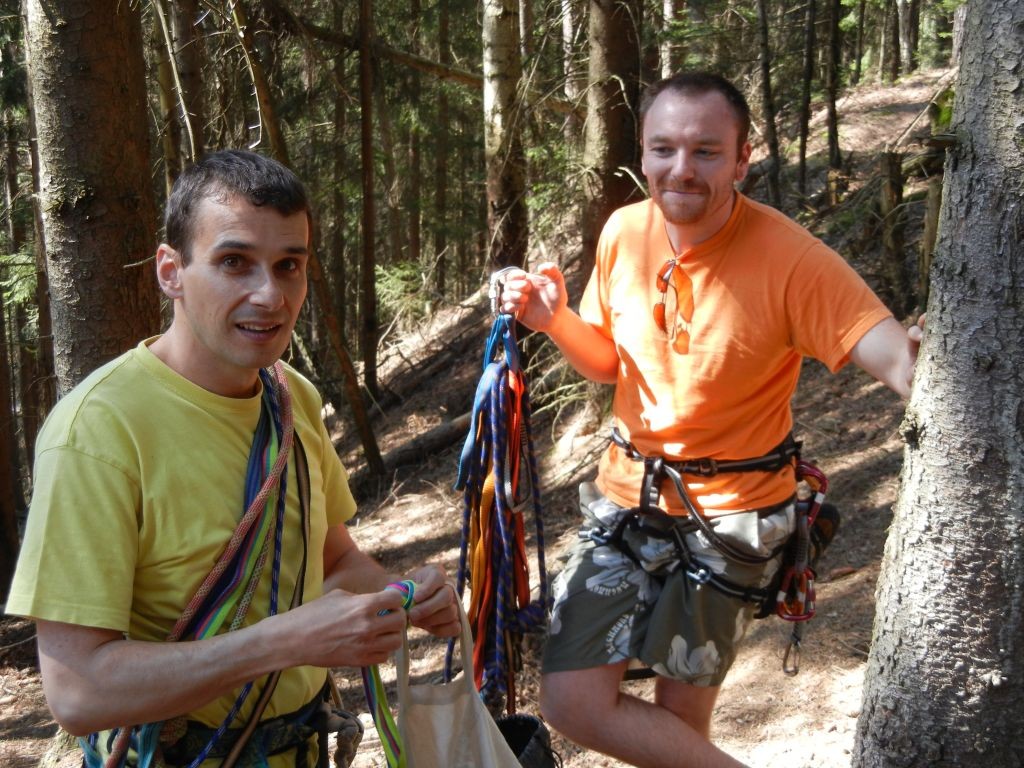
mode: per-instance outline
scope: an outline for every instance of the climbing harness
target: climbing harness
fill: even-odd
[[[407,764],[407,756],[403,753],[401,735],[388,705],[386,694],[377,665],[362,667],[362,678],[365,697],[384,750],[388,768],[404,768]],[[415,583],[409,579],[404,581],[388,584],[386,588],[398,591],[403,597],[403,610],[409,611],[415,603]],[[390,611],[382,610],[377,615],[385,615]]]
[[[464,493],[464,514],[456,592],[462,597],[468,579],[471,595],[468,613],[474,636],[473,668],[476,685],[492,713],[504,707],[509,714],[515,713],[515,673],[520,666],[519,647],[523,634],[543,628],[548,606],[548,585],[545,565],[539,484],[531,431],[529,398],[516,341],[514,316],[497,311],[505,269],[491,275],[490,296],[494,319],[484,353],[483,372],[475,395],[470,427],[461,455],[456,489]],[[536,600],[530,600],[529,567],[525,542],[524,513],[532,507],[534,514],[540,592]],[[452,676],[453,643],[449,643],[445,667],[446,680]]]
[[[309,535],[309,480],[304,451],[295,432],[289,391],[283,364],[278,361],[272,368],[258,372],[263,386],[260,417],[251,447],[246,476],[244,513],[218,560],[184,610],[166,640],[172,642],[188,638],[201,639],[214,636],[226,625],[229,632],[242,626],[268,560],[272,561],[268,616],[277,614],[287,489],[286,482],[289,457],[294,453],[302,522],[303,554],[290,604],[292,608],[302,603]],[[161,732],[166,726],[168,734],[183,731],[183,718],[115,729],[107,755],[99,733],[80,740],[88,768],[124,768],[129,750],[135,753],[137,768],[149,768],[162,741]],[[254,710],[221,768],[233,766],[259,721],[279,680],[280,671],[268,676]],[[225,718],[188,766],[194,768],[206,760],[227,731],[255,686],[253,681],[245,684]]]
[[[794,625],[783,661],[783,670],[788,676],[798,673],[804,623],[815,614],[815,564],[838,526],[838,511],[828,505],[822,524],[816,527],[829,482],[820,468],[800,459],[800,443],[790,434],[776,447],[763,456],[735,460],[695,459],[676,461],[644,456],[613,427],[612,440],[628,458],[645,464],[641,485],[640,506],[627,510],[613,531],[597,526],[581,531],[580,535],[601,544],[612,545],[639,565],[641,560],[624,539],[625,530],[641,531],[649,536],[672,541],[683,572],[698,587],[706,584],[729,596],[759,606],[754,618],[763,618],[774,613]],[[798,487],[795,503],[796,525],[793,535],[767,555],[755,555],[737,548],[715,533],[715,520],[709,520],[699,512],[687,492],[683,475],[709,477],[726,472],[776,471],[788,465],[794,466]],[[754,565],[766,563],[782,554],[782,562],[769,586],[760,588],[738,584],[715,573],[693,556],[686,542],[687,534],[699,531],[721,555],[741,564]],[[662,482],[670,479],[687,512],[686,516],[670,516],[657,506]],[[627,678],[647,677],[644,671],[629,672]],[[788,505],[793,500],[788,500],[776,508]]]

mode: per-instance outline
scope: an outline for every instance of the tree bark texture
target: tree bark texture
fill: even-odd
[[[878,589],[878,606],[853,766],[977,766],[1007,768],[1024,764],[1024,517],[1024,304],[1024,139],[1019,118],[1024,112],[1024,78],[1019,53],[1024,42],[1024,4],[1016,0],[971,0],[951,130],[958,138],[947,157],[939,239],[933,263],[927,334],[920,352],[915,385],[902,431],[907,441],[899,498],[885,551]]]
[[[524,106],[520,96],[521,64],[518,37],[518,0],[483,0],[483,87],[484,133],[488,229],[490,240],[488,262],[492,268],[525,265],[528,236],[528,220],[526,202],[526,166],[522,138],[525,121]]]
[[[141,25],[138,6],[117,0],[28,0],[26,37],[38,140],[40,192],[51,300],[55,364],[59,392],[66,392],[91,371],[159,328],[159,304],[151,265],[134,266],[149,259],[155,248],[156,207],[150,181],[150,157]]]
[[[769,157],[772,161],[765,176],[767,185],[768,199],[771,205],[777,207],[781,205],[780,164],[781,159],[775,122],[776,118],[771,75],[771,53],[769,41],[769,22],[767,14],[767,0],[757,0],[759,53],[764,131]]]
[[[638,193],[637,186],[629,172],[636,168],[639,127],[636,122],[635,111],[639,96],[640,44],[638,27],[641,4],[635,0],[590,0],[589,63],[584,155],[584,210],[582,228],[584,271],[590,270],[594,262],[598,237],[609,215]]]

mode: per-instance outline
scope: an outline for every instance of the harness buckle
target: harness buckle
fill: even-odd
[[[696,474],[703,477],[712,477],[718,474],[718,464],[716,460],[712,458],[705,457],[697,459],[696,464],[697,469]]]
[[[712,574],[709,568],[702,566],[698,566],[695,568],[691,568],[687,569],[686,574],[688,578],[699,586],[706,584],[710,581]]]

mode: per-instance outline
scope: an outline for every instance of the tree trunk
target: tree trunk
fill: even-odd
[[[362,355],[364,385],[372,397],[378,398],[377,363],[378,326],[377,301],[375,287],[376,247],[375,222],[376,212],[374,184],[373,97],[373,65],[372,56],[373,20],[371,0],[360,0],[359,25],[359,77],[362,201],[362,256],[360,270],[360,347]]]
[[[905,74],[911,73],[916,67],[913,43],[914,39],[913,26],[914,17],[911,0],[896,0],[896,4],[898,27],[898,38],[900,49],[901,72]]]
[[[17,442],[18,419],[12,384],[15,378],[10,350],[18,349],[16,327],[8,328],[3,291],[0,289],[0,604],[6,600],[8,586],[12,577],[19,544],[17,521],[21,461],[19,457]],[[15,208],[18,190],[17,178],[18,162],[14,120],[5,108],[3,141],[5,158],[4,189],[3,200],[6,213],[6,239],[9,252],[18,254],[24,242],[24,233],[18,223]],[[4,272],[0,277],[6,281],[11,277]],[[12,53],[8,47],[4,55]]]
[[[49,284],[46,266],[45,231],[41,205],[41,176],[32,81],[27,78],[29,148],[32,170],[33,256],[36,272],[35,301],[37,309],[36,374],[31,390],[22,394],[25,399],[23,407],[34,405],[36,416],[41,424],[57,400],[57,379],[55,370]]]
[[[842,41],[841,37],[840,20],[842,12],[841,0],[829,0],[829,39],[828,48],[829,52],[826,73],[825,95],[827,108],[827,134],[829,162],[829,168],[837,173],[842,167],[842,156],[839,142],[838,113],[836,104],[840,87],[840,68]],[[838,199],[831,204],[837,204]]]
[[[927,333],[918,358],[916,382],[902,431],[907,441],[899,495],[879,577],[878,607],[854,754],[854,768],[901,766],[1020,766],[1024,750],[1024,514],[1024,411],[1021,404],[1024,375],[1024,337],[1020,288],[1024,280],[1024,156],[1020,151],[1018,123],[1024,108],[1024,91],[1020,86],[1020,31],[1024,26],[1024,5],[1014,0],[971,0],[951,131],[959,139],[947,156],[939,241],[934,255]]]
[[[518,40],[518,0],[483,0],[483,86],[484,132],[488,226],[490,241],[488,260],[492,269],[508,266],[521,266],[525,264],[528,234],[528,224],[526,202],[526,166],[521,134],[524,126],[523,102],[520,97],[521,64]]]
[[[803,74],[800,106],[799,125],[800,134],[799,138],[798,189],[801,196],[806,196],[806,156],[810,117],[811,87],[814,74],[814,60],[816,52],[815,30],[816,12],[816,0],[807,0],[805,19]]]
[[[93,369],[129,348],[137,341],[156,332],[160,320],[157,290],[148,261],[155,248],[156,209],[150,179],[150,161],[141,26],[138,6],[116,0],[105,2],[28,0],[26,36],[41,167],[40,192],[46,243],[58,391],[65,393]]]
[[[153,28],[151,49],[156,60],[159,113],[158,133],[163,156],[165,196],[169,196],[175,180],[183,169],[182,146],[182,133],[178,117],[180,112],[174,68],[173,51],[168,45],[167,33],[166,9],[161,1],[153,4]]]
[[[348,154],[346,143],[346,131],[348,122],[347,107],[347,95],[341,87],[346,78],[346,59],[342,56],[335,56],[333,64],[333,75],[335,83],[333,98],[333,118],[334,140],[332,154],[331,214],[332,224],[330,235],[331,251],[327,266],[333,277],[334,295],[332,305],[337,316],[339,332],[344,336],[355,326],[355,293],[350,290],[351,276],[348,263],[348,253],[345,229],[348,206],[345,188]],[[340,28],[344,21],[343,0],[333,0],[332,7],[334,26]]]
[[[203,91],[202,70],[205,54],[203,39],[197,27],[200,12],[198,0],[174,0],[170,5],[173,32],[174,54],[178,77],[180,108],[184,133],[184,144],[186,159],[193,161],[198,160],[205,152],[205,139],[207,116]]]
[[[879,201],[879,216],[881,223],[883,259],[883,265],[886,275],[888,288],[891,295],[889,306],[897,317],[901,317],[907,312],[912,294],[905,264],[905,218],[903,204],[903,189],[902,156],[896,152],[886,151],[881,154],[879,159],[882,182]]]
[[[579,31],[579,15],[578,0],[560,0],[561,6],[562,36],[561,34],[562,54],[563,90],[567,102],[574,104],[578,102],[583,92],[585,84],[580,77],[577,51]],[[572,148],[578,145],[582,122],[577,114],[573,113],[566,117],[563,129],[564,138]]]
[[[18,491],[17,452],[16,434],[17,422],[11,391],[12,373],[5,310],[2,291],[0,294],[0,603],[5,602],[9,585],[13,575],[19,544],[18,535],[16,498],[22,494]]]
[[[407,183],[400,185],[408,190],[404,196],[405,206],[408,211],[408,258],[413,264],[421,265],[422,256],[421,235],[422,228],[421,209],[421,180],[422,170],[421,127],[423,123],[420,107],[421,78],[419,71],[413,70],[409,74],[410,81],[409,106],[412,118],[409,130],[408,175]],[[421,7],[420,0],[412,0],[409,5],[411,17],[414,25],[411,34],[411,48],[414,55],[420,55],[420,39]],[[429,307],[435,303],[428,298]]]
[[[437,122],[435,135],[434,194],[434,217],[435,291],[439,297],[444,297],[448,289],[447,282],[447,268],[449,261],[449,250],[447,238],[449,217],[448,208],[448,176],[450,119],[448,93],[444,83],[439,83],[437,89]],[[438,0],[438,60],[443,66],[451,63],[451,53],[449,39],[449,23],[448,0]]]
[[[383,166],[382,180],[385,191],[383,198],[385,210],[385,221],[388,245],[383,260],[385,264],[396,264],[404,260],[400,204],[401,200],[400,181],[395,162],[396,149],[391,120],[391,110],[388,109],[378,63],[375,58],[372,77],[374,96],[377,103],[377,133]]]
[[[851,78],[851,85],[859,84],[862,73],[862,61],[865,53],[864,49],[866,8],[866,0],[859,0],[858,6],[855,48],[854,55],[854,69]]]
[[[583,166],[584,207],[582,224],[583,268],[585,272],[593,267],[598,237],[609,215],[639,192],[631,175],[637,164],[638,127],[634,116],[639,94],[640,38],[636,23],[640,17],[640,3],[635,0],[590,0],[587,114]]]
[[[781,206],[780,166],[781,161],[775,121],[776,121],[774,100],[772,90],[771,65],[771,53],[769,45],[767,6],[767,0],[757,0],[759,52],[759,60],[761,80],[761,92],[763,108],[764,135],[771,163],[765,177],[766,178],[769,204],[777,208]]]

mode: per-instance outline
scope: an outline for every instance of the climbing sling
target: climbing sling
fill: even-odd
[[[598,543],[614,546],[639,565],[639,556],[631,550],[623,535],[627,529],[640,530],[651,536],[672,541],[684,574],[698,587],[706,584],[726,595],[759,606],[754,616],[761,619],[773,613],[794,624],[783,662],[783,671],[791,676],[798,672],[803,623],[814,617],[814,565],[838,528],[838,513],[833,506],[823,504],[829,481],[820,469],[800,459],[800,445],[791,434],[765,455],[748,459],[720,460],[705,458],[676,461],[644,456],[613,427],[612,440],[628,458],[645,464],[639,505],[627,511],[614,530],[592,528],[582,534]],[[714,532],[715,523],[702,515],[688,495],[683,475],[710,477],[727,472],[776,471],[793,464],[799,490],[795,499],[796,525],[794,533],[778,547],[766,555],[757,555],[737,548]],[[737,584],[716,573],[693,556],[686,542],[687,534],[699,531],[722,556],[739,563],[752,566],[767,563],[782,554],[782,562],[769,586],[761,588]],[[687,511],[685,516],[668,515],[657,506],[662,483],[669,479]],[[628,672],[628,678],[649,676],[646,670]],[[823,507],[827,512],[818,520]],[[779,509],[794,500],[787,500]]]
[[[304,451],[295,431],[289,390],[283,364],[278,361],[271,369],[260,369],[259,376],[263,386],[260,416],[251,446],[245,482],[245,499],[242,517],[212,570],[203,581],[169,635],[166,642],[213,637],[227,625],[227,632],[241,628],[269,559],[271,584],[267,616],[277,614],[287,490],[286,482],[289,457],[294,453],[301,516],[302,556],[290,604],[292,608],[302,603],[309,535],[309,478]],[[184,717],[167,721],[124,727],[79,739],[87,768],[124,768],[130,751],[136,768],[148,768],[156,763],[161,746],[179,738],[187,731]],[[233,730],[234,743],[221,766],[227,768],[235,763],[260,720],[280,677],[280,671],[268,675],[246,727]],[[223,748],[222,741],[252,691],[254,682],[244,685],[226,717],[187,765],[194,768]]]
[[[490,294],[495,318],[485,348],[482,376],[476,391],[469,431],[461,455],[456,489],[463,491],[463,524],[456,592],[462,597],[468,580],[471,596],[468,614],[474,636],[473,665],[476,686],[493,713],[503,705],[510,715],[516,711],[515,671],[520,667],[519,648],[524,633],[543,629],[548,605],[548,585],[545,565],[539,484],[530,425],[530,404],[515,335],[515,317],[496,312],[502,271],[492,276]],[[526,551],[524,513],[532,508],[534,515],[540,593],[535,600],[530,600],[529,567]],[[446,678],[451,677],[453,643],[449,644],[446,660]]]

